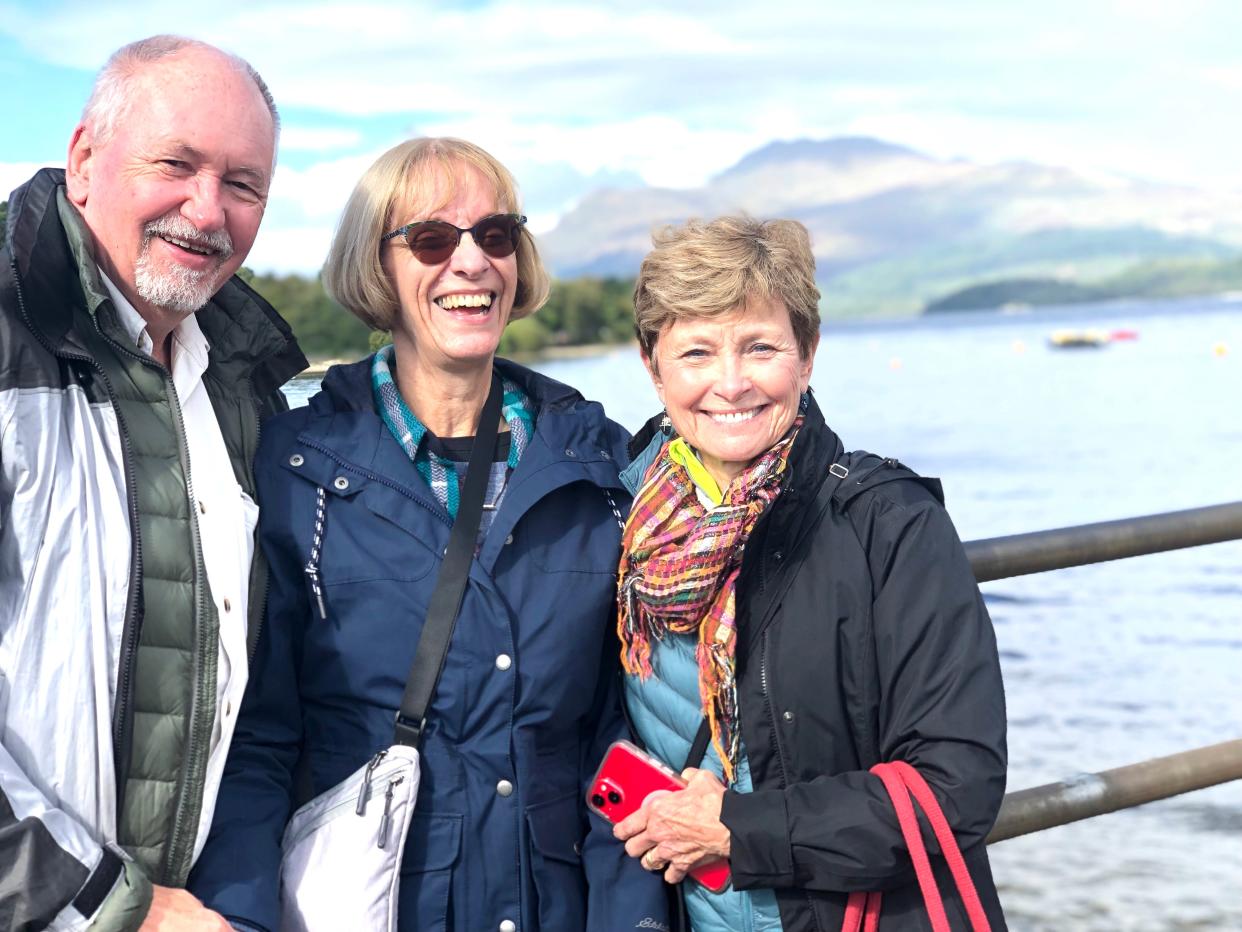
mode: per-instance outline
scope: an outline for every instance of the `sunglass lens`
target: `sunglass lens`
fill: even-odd
[[[516,219],[510,216],[498,216],[481,220],[475,227],[474,234],[479,248],[488,255],[494,258],[503,258],[512,254],[516,249],[520,230],[520,226]]]
[[[430,221],[411,228],[407,235],[407,244],[421,262],[428,264],[434,264],[445,261],[455,250],[459,237],[455,228],[450,225],[434,221]]]

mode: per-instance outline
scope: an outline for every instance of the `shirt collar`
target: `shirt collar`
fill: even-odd
[[[170,361],[175,384],[179,393],[186,395],[194,383],[200,378],[207,368],[210,345],[202,331],[194,313],[186,316],[173,332],[172,348]],[[142,352],[151,356],[154,346],[148,331],[147,322],[101,268],[100,275],[104,285],[113,302],[120,325],[133,345]]]

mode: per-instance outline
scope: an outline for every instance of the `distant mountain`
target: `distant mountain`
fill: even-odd
[[[751,153],[698,189],[649,188],[593,191],[540,240],[541,251],[557,275],[633,275],[650,245],[650,233],[655,226],[743,210],[760,217],[785,216],[801,220],[811,230],[827,311],[913,313],[928,301],[985,278],[1049,276],[1073,280],[1084,274],[1113,274],[1135,262],[1159,257],[1217,258],[1242,249],[1242,194],[1214,192],[1022,162],[989,165],[933,158],[908,148],[864,136],[772,143]]]

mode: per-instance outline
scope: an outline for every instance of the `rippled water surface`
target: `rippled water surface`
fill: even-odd
[[[1242,500],[1242,303],[1213,299],[1151,305],[1123,304],[1016,315],[967,315],[898,324],[829,325],[818,353],[813,383],[820,405],[848,447],[872,449],[943,479],[950,511],[965,540]],[[1005,673],[1009,719],[1010,789],[1023,788],[1242,736],[1242,543],[1235,542],[985,584],[983,588],[995,624]],[[1013,930],[1242,930],[1242,783],[1235,783],[998,844],[992,848],[993,867]],[[612,417],[633,430],[659,406],[635,351],[627,347],[595,358],[541,362],[537,368],[603,402]],[[1050,350],[1045,337],[1061,325],[1138,330],[1138,339],[1097,350]],[[294,386],[295,404],[313,386]]]

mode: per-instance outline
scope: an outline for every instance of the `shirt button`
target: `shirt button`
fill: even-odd
[[[231,601],[227,598],[223,598],[223,605],[225,612],[231,612]]]
[[[516,932],[517,928],[516,924],[513,920],[506,919],[501,922],[498,927],[498,932]]]
[[[512,659],[508,654],[500,653],[495,660],[495,668],[501,671],[506,671],[510,669],[512,665]]]
[[[499,796],[507,798],[513,794],[514,790],[514,786],[512,782],[501,779],[496,786],[496,790]]]

